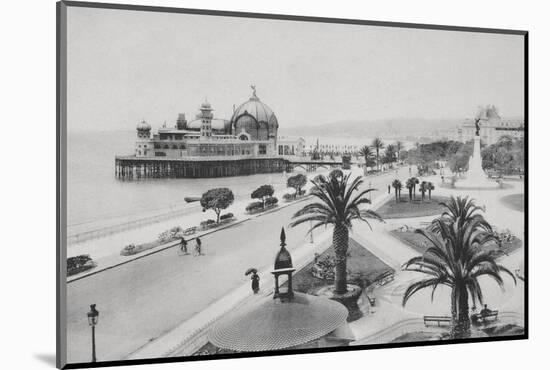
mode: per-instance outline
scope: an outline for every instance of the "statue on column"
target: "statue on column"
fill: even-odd
[[[476,118],[474,122],[476,127],[476,129],[475,136],[479,136],[480,127],[479,120],[480,122],[480,118]]]

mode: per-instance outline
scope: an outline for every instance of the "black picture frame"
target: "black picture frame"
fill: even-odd
[[[57,205],[56,224],[57,230],[56,271],[57,330],[56,341],[56,367],[66,369],[85,368],[198,361],[238,358],[320,353],[325,352],[355,351],[404,347],[433,346],[467,343],[478,343],[529,339],[529,262],[528,258],[529,242],[529,221],[528,217],[529,191],[529,80],[529,59],[528,40],[529,32],[525,30],[499,29],[377,21],[367,20],[255,13],[183,8],[90,2],[68,1],[59,1],[56,6],[57,56],[56,72],[57,77],[56,111],[57,115],[56,170],[57,180],[56,189]],[[502,337],[461,339],[436,342],[429,341],[393,344],[389,343],[348,347],[318,348],[248,353],[210,355],[206,357],[200,356],[143,359],[74,363],[67,363],[65,350],[66,344],[66,329],[65,325],[66,307],[66,283],[67,193],[67,100],[67,10],[71,7],[76,7],[170,13],[202,15],[226,17],[247,18],[308,22],[418,29],[483,33],[517,35],[524,37],[524,80],[525,158],[525,200],[524,219],[525,225],[524,246],[524,258],[525,280],[524,286],[525,308],[525,334]]]

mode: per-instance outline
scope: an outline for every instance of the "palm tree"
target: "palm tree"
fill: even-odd
[[[374,154],[370,146],[365,145],[360,149],[359,154],[364,157],[365,161],[365,169],[369,164]]]
[[[375,149],[376,153],[376,155],[377,169],[380,170],[379,155],[380,150],[384,148],[384,144],[382,140],[379,138],[375,138],[373,141],[371,146]]]
[[[403,148],[403,143],[400,141],[396,141],[395,146],[395,147],[397,154],[397,161],[399,162],[401,158],[400,155],[400,153]]]
[[[396,179],[392,182],[392,186],[395,190],[396,203],[398,203],[399,202],[400,192],[403,186],[400,180]]]
[[[421,201],[423,202],[425,198],[425,194],[428,190],[428,186],[426,181],[422,181],[422,182],[419,187],[419,191],[420,191],[422,195],[421,197]]]
[[[419,179],[415,177],[412,177],[406,180],[406,186],[409,191],[409,196],[411,202],[415,196],[416,189],[416,185],[419,184]]]
[[[419,184],[419,179],[415,177],[412,178],[413,184],[413,196],[414,200],[416,196],[416,185]]]
[[[496,281],[499,286],[503,287],[504,283],[501,273],[509,274],[515,283],[515,277],[508,269],[496,263],[496,259],[504,252],[486,247],[498,242],[494,234],[481,214],[477,213],[481,208],[474,205],[473,201],[460,197],[456,198],[452,197],[447,206],[447,211],[439,218],[433,221],[435,232],[422,229],[415,230],[427,239],[431,245],[422,256],[414,257],[404,264],[403,269],[422,273],[431,276],[415,282],[408,287],[404,294],[402,302],[404,307],[412,295],[425,288],[432,288],[432,300],[437,287],[443,285],[451,288],[451,337],[456,338],[462,338],[468,335],[470,327],[469,308],[469,294],[473,304],[479,303],[483,305],[483,294],[478,278],[485,275]]]
[[[415,185],[414,177],[413,179],[412,177],[406,180],[406,182],[405,187],[408,189],[409,193],[409,200],[411,203],[413,199],[412,196],[413,192],[413,188]]]
[[[348,247],[349,231],[352,227],[352,221],[357,220],[364,221],[370,226],[367,219],[371,218],[383,221],[378,214],[370,210],[360,209],[360,205],[371,202],[365,195],[376,189],[358,190],[363,181],[360,175],[350,182],[350,173],[340,177],[330,176],[328,178],[322,177],[312,181],[313,187],[311,192],[319,201],[305,206],[294,214],[290,227],[294,227],[303,223],[313,222],[308,234],[318,227],[333,225],[333,245],[336,259],[335,276],[335,294],[343,294],[347,292],[347,265],[346,256]],[[359,193],[354,196],[355,191]]]
[[[435,188],[434,184],[432,182],[428,182],[427,185],[428,192],[429,198],[430,201],[431,199],[431,192],[436,189]]]
[[[395,160],[396,152],[395,147],[393,144],[389,144],[386,146],[385,155],[385,160],[391,164],[396,161]]]

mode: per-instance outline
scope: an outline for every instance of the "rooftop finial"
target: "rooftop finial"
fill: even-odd
[[[286,236],[285,232],[284,227],[282,227],[280,237],[281,242],[281,246],[284,247],[286,245],[285,240],[286,242]]]
[[[253,91],[251,99],[255,99],[257,100],[258,98],[256,94],[256,86],[257,85],[254,84],[250,85],[250,86]]]

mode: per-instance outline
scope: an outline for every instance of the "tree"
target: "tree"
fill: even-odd
[[[419,187],[419,191],[421,192],[421,201],[423,202],[425,198],[425,194],[428,190],[428,186],[426,181],[422,181],[422,182]]]
[[[347,255],[349,232],[352,227],[352,222],[358,220],[368,223],[368,217],[382,221],[382,219],[378,214],[371,210],[359,209],[362,204],[370,203],[367,194],[375,189],[358,190],[363,182],[360,175],[351,181],[350,174],[340,177],[320,178],[320,182],[312,181],[313,189],[311,194],[320,200],[305,206],[293,215],[293,220],[290,225],[294,227],[303,223],[313,222],[308,234],[317,228],[329,225],[333,225],[333,244],[336,262],[335,275],[335,294],[343,294],[347,292]]]
[[[392,182],[392,186],[395,190],[395,194],[396,202],[397,204],[399,202],[400,192],[403,186],[400,180],[396,179]]]
[[[427,188],[429,197],[429,200],[431,200],[431,192],[436,189],[435,188],[434,184],[432,182],[428,182],[427,184]]]
[[[414,177],[413,178],[413,197],[415,200],[416,196],[416,185],[418,185],[420,181],[419,180],[418,178]]]
[[[432,288],[432,300],[436,289],[439,285],[448,286],[451,290],[451,337],[456,338],[468,337],[470,326],[468,293],[474,305],[478,302],[483,305],[483,294],[478,279],[482,276],[488,276],[497,282],[499,286],[503,287],[504,283],[501,273],[507,273],[516,282],[514,275],[503,266],[496,263],[496,258],[503,254],[500,250],[486,247],[498,242],[490,227],[481,214],[476,213],[480,208],[475,206],[473,201],[461,197],[453,198],[445,205],[448,210],[439,218],[433,221],[433,229],[437,232],[421,229],[415,230],[427,239],[430,245],[423,255],[412,258],[404,264],[403,269],[429,275],[429,277],[412,283],[405,291],[402,302],[404,307],[412,295],[425,288]]]
[[[416,185],[419,184],[419,179],[415,177],[412,177],[406,180],[406,186],[409,191],[409,196],[411,202],[414,198],[415,200],[416,192]]]
[[[394,145],[390,144],[386,146],[386,149],[384,155],[384,161],[391,164],[391,163],[395,162],[396,158],[396,151]]]
[[[262,203],[262,208],[265,208],[265,203],[266,199],[274,195],[274,190],[273,186],[269,185],[263,185],[258,188],[252,192],[251,197],[251,198],[256,199],[260,199]]]
[[[365,162],[365,167],[372,167],[374,154],[372,149],[371,148],[371,147],[365,145],[360,149],[359,154],[364,158]]]
[[[376,157],[377,169],[380,170],[380,164],[379,157],[380,159],[379,153],[380,155],[380,150],[384,148],[384,144],[382,140],[379,138],[375,138],[373,141],[371,146],[373,147],[376,152]]]
[[[307,177],[302,174],[298,174],[296,175],[288,178],[287,181],[287,187],[290,187],[295,189],[294,199],[296,196],[301,194],[302,190],[301,190],[303,186],[305,186],[307,182]]]
[[[234,199],[233,193],[230,189],[226,188],[215,188],[209,190],[203,194],[201,198],[200,203],[204,210],[212,209],[216,213],[217,217],[216,222],[219,223],[220,215],[221,211],[229,207],[233,203]]]
[[[401,159],[401,151],[403,148],[403,143],[400,141],[396,141],[395,146],[395,147],[397,154],[397,161],[399,162]]]
[[[413,198],[413,188],[415,185],[415,181],[412,177],[406,180],[406,182],[405,187],[408,189],[409,193],[409,201],[412,202]]]

